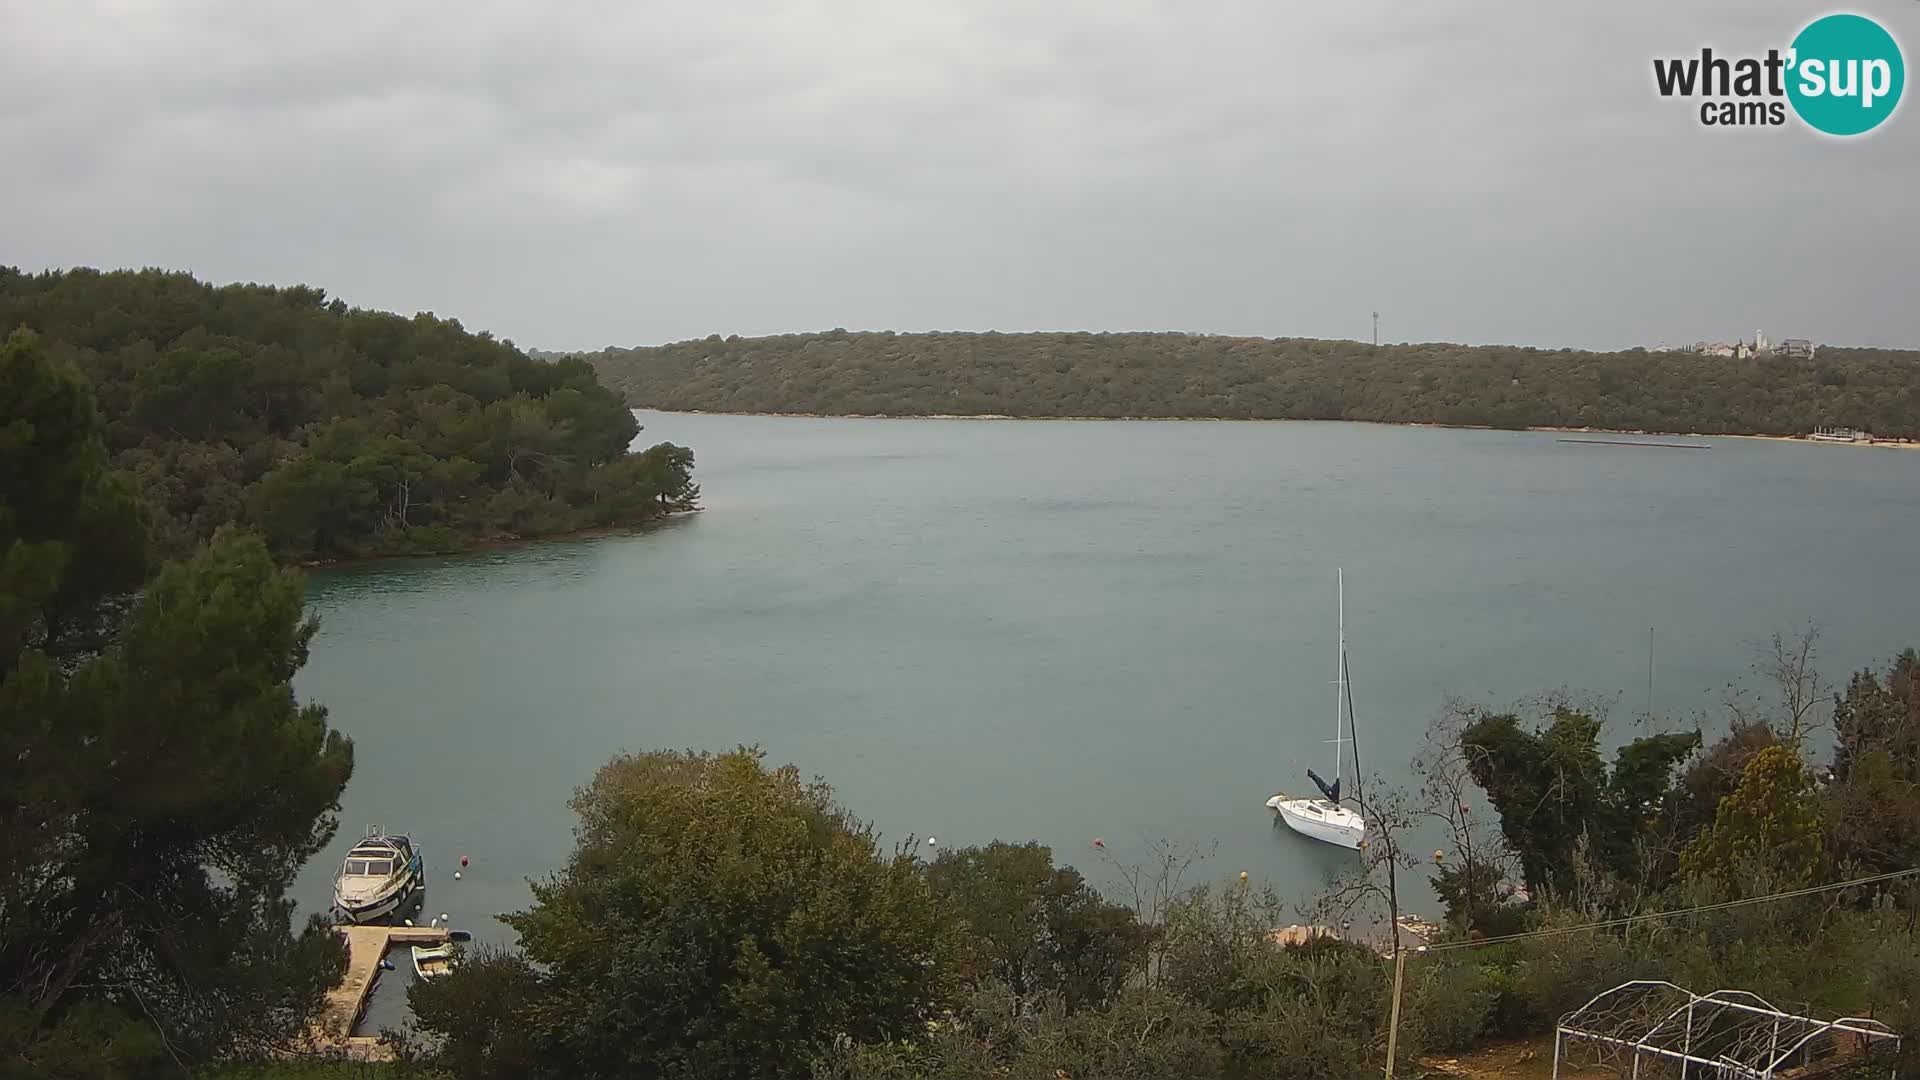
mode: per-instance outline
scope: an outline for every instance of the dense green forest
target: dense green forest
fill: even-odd
[[[1825,426],[1854,426],[1888,438],[1920,438],[1920,352],[1822,347],[1812,360],[1776,356],[1742,361],[1671,352],[1600,352],[1428,344],[1372,347],[1353,341],[1245,338],[1167,333],[855,333],[835,332],[758,338],[718,337],[667,345],[585,354],[606,382],[636,406],[669,410],[875,415],[1005,415],[1023,417],[1186,417],[1343,420],[1522,427],[1580,427],[1686,433],[1798,435]]]
[[[453,550],[470,542],[639,523],[692,504],[691,453],[670,443],[629,454],[638,426],[619,397],[601,386],[585,362],[536,362],[514,346],[446,319],[353,309],[314,288],[206,285],[183,273],[73,271],[32,275],[0,267],[0,338],[20,327],[33,331],[50,357],[79,369],[92,384],[113,466],[134,476],[162,554],[183,555],[228,522],[257,528],[282,559],[327,560],[366,555]]]

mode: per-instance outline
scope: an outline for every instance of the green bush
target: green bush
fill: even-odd
[[[1661,976],[1616,931],[1589,930],[1532,938],[1500,946],[1489,967],[1488,988],[1494,995],[1487,1026],[1488,1033],[1500,1037],[1519,1037],[1550,1030],[1559,1018],[1604,990],[1633,978]],[[1549,926],[1573,927],[1583,920],[1566,912],[1554,912],[1545,919]]]
[[[842,1039],[881,1044],[925,1033],[951,1000],[958,935],[910,853],[885,854],[872,831],[835,803],[826,785],[805,783],[791,766],[768,770],[757,750],[741,749],[726,754],[660,753],[620,756],[602,769],[571,803],[579,818],[576,847],[562,870],[534,885],[531,907],[503,918],[519,935],[522,954],[491,965],[462,966],[419,996],[421,1028],[445,1039],[450,1060],[484,1052],[488,1073],[580,1077],[803,1076]]]
[[[1468,1050],[1486,1033],[1508,984],[1504,972],[1484,966],[1470,957],[1456,958],[1457,954],[1426,961],[1417,958],[1408,965],[1407,987],[1403,992],[1401,1037],[1423,1052],[1453,1053]]]
[[[1068,1076],[1150,1080],[1172,1076],[1208,1077],[1226,1075],[1228,1063],[1215,1032],[1216,1018],[1177,995],[1137,986],[1116,995],[1099,1008],[1068,1009],[1057,995],[1023,999],[1002,982],[982,984],[951,1017],[934,1024],[924,1038],[879,1045],[841,1044],[819,1066],[814,1074],[824,1080],[916,1080],[923,1078],[1007,1076],[1045,1078],[1064,1071]]]

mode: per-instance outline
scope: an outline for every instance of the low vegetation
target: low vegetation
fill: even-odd
[[[1163,849],[1139,864],[1108,867],[1126,895],[1115,903],[1039,845],[998,843],[913,860],[911,842],[889,854],[819,786],[764,766],[758,753],[647,755],[615,761],[577,798],[582,844],[567,868],[508,921],[527,935],[526,954],[489,954],[451,978],[413,991],[420,1027],[403,1041],[417,1067],[471,1076],[690,1076],[745,1068],[761,1075],[879,1078],[974,1076],[1362,1076],[1384,1062],[1391,968],[1373,948],[1329,938],[1279,945],[1271,933],[1302,915],[1365,926],[1392,913],[1368,907],[1395,894],[1375,879],[1423,864],[1447,910],[1437,950],[1410,963],[1399,1040],[1403,1069],[1495,1039],[1536,1037],[1593,995],[1629,978],[1659,978],[1702,989],[1738,987],[1824,1015],[1870,1014],[1920,1031],[1920,963],[1912,935],[1920,884],[1909,878],[1726,909],[1714,905],[1915,866],[1920,833],[1864,822],[1865,806],[1901,823],[1920,809],[1920,658],[1908,650],[1883,671],[1860,671],[1835,695],[1820,685],[1811,639],[1773,642],[1768,665],[1785,687],[1777,709],[1740,705],[1726,733],[1709,742],[1699,730],[1642,733],[1605,758],[1606,728],[1594,711],[1562,698],[1523,708],[1447,707],[1415,762],[1419,793],[1375,792],[1368,811],[1383,826],[1353,879],[1298,907],[1250,882],[1180,884],[1194,857]],[[1447,844],[1428,862],[1396,847],[1416,821],[1440,822]],[[1596,930],[1594,922],[1690,911]],[[800,1006],[789,988],[802,981],[813,990]]]
[[[1854,827],[1869,800],[1898,821],[1920,809],[1920,659],[1911,651],[1822,698],[1809,641],[1773,652],[1800,690],[1776,710],[1741,707],[1738,724],[1709,743],[1698,730],[1642,733],[1605,758],[1605,726],[1592,710],[1563,699],[1511,710],[1449,705],[1416,761],[1418,795],[1374,791],[1369,815],[1384,825],[1352,880],[1297,907],[1252,882],[1181,884],[1195,857],[1164,847],[1138,863],[1107,866],[1122,895],[1110,900],[1040,845],[997,843],[915,859],[912,840],[889,852],[821,786],[744,749],[723,755],[660,753],[617,759],[576,796],[580,844],[564,871],[534,888],[532,907],[505,919],[522,934],[522,952],[485,951],[451,977],[412,990],[418,1028],[396,1038],[412,1068],[467,1077],[753,1075],[863,1079],[973,1076],[1314,1077],[1367,1075],[1385,1062],[1391,967],[1373,947],[1328,937],[1283,945],[1272,933],[1303,915],[1361,926],[1384,922],[1378,876],[1424,864],[1447,908],[1438,949],[1409,963],[1399,1043],[1403,1069],[1492,1040],[1535,1037],[1595,994],[1630,978],[1659,978],[1704,990],[1735,986],[1824,1015],[1870,1014],[1920,1032],[1920,956],[1912,936],[1920,883],[1907,878],[1730,908],[1714,905],[1915,866],[1915,833]],[[1421,818],[1441,823],[1447,844],[1430,862],[1395,846]],[[1596,929],[1597,921],[1682,913]]]
[[[1164,417],[1339,420],[1502,427],[1581,427],[1668,432],[1799,435],[1823,426],[1851,425],[1888,438],[1920,438],[1920,352],[1824,347],[1812,358],[1729,359],[1642,350],[1603,352],[1441,344],[1372,346],[1352,341],[1246,338],[1168,333],[853,333],[839,331],[755,338],[726,337],[586,354],[604,382],[639,407],[672,410],[905,416],[990,414],[1023,417]]]

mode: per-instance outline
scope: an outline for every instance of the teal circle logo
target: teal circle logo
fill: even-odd
[[[1895,38],[1873,20],[1854,14],[1834,14],[1818,19],[1802,29],[1792,42],[1787,94],[1796,113],[1812,128],[1835,137],[1863,134],[1885,121],[1897,107],[1904,85],[1904,61]]]

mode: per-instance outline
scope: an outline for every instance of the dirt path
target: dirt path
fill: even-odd
[[[1537,1039],[1492,1043],[1461,1056],[1437,1056],[1424,1059],[1423,1063],[1434,1076],[1456,1077],[1462,1080],[1549,1080],[1553,1075],[1553,1041],[1550,1036]],[[1605,1068],[1570,1069],[1563,1064],[1560,1074],[1561,1080],[1617,1080],[1617,1074]]]

